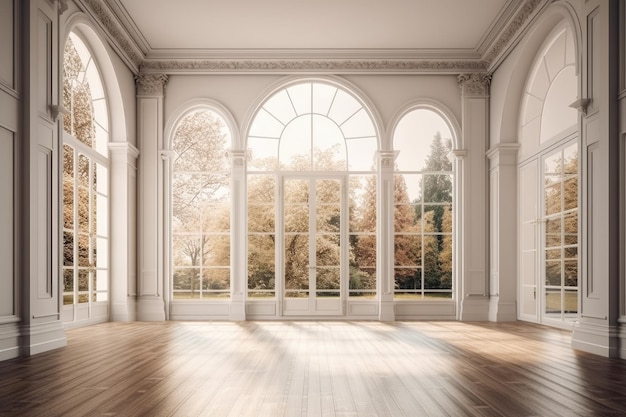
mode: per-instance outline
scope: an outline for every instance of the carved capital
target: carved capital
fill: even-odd
[[[140,96],[144,95],[149,96],[163,96],[165,92],[165,87],[169,77],[165,74],[145,74],[141,73],[137,75],[136,74],[135,78],[137,89],[137,95]]]
[[[393,169],[395,160],[398,154],[398,151],[378,151],[375,156],[378,162],[379,167],[381,168]]]
[[[248,156],[248,151],[246,150],[228,150],[228,155],[231,160],[232,165],[235,166],[239,166],[243,167],[245,164],[246,160]]]
[[[485,96],[489,95],[489,87],[491,79],[491,75],[483,73],[471,73],[467,74],[461,74],[457,77],[459,85],[461,89],[463,96]]]

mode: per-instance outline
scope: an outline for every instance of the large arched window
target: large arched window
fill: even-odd
[[[248,299],[279,298],[284,304],[283,314],[342,314],[342,300],[350,298],[370,299],[376,295],[376,178],[373,170],[375,153],[377,149],[377,132],[367,108],[353,93],[333,83],[318,81],[308,81],[293,84],[272,94],[257,112],[249,129],[247,143],[250,154],[247,170],[248,212]]]
[[[576,50],[574,33],[564,21],[554,28],[537,54],[525,87],[520,118],[519,197],[519,319],[568,327],[578,318],[579,289],[578,240],[579,232],[579,161],[578,112],[570,106],[577,98]]]
[[[450,152],[452,148],[452,135],[450,129],[443,118],[433,110],[425,108],[418,108],[407,113],[400,120],[395,129],[393,138],[394,148],[398,153],[394,178],[394,253],[395,299],[439,299],[452,297],[453,260],[452,255],[453,241],[453,166]]]
[[[108,211],[109,203],[109,164],[108,155],[109,125],[108,108],[103,86],[97,66],[87,45],[76,33],[71,32],[66,43],[63,58],[63,106],[67,112],[64,116],[62,201],[63,209],[63,300],[64,307],[63,317],[66,322],[97,318],[95,314],[107,314],[107,309],[94,307],[105,305],[108,299],[109,237]]]
[[[172,287],[173,299],[224,299],[230,297],[230,248],[231,244],[230,227],[230,165],[227,153],[231,142],[231,134],[222,116],[211,109],[203,108],[190,111],[176,124],[172,141],[173,159],[171,170],[171,187]]]

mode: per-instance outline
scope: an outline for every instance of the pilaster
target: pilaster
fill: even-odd
[[[245,263],[242,258],[246,251],[246,231],[244,228],[246,216],[246,168],[245,164],[247,152],[244,150],[231,150],[229,154],[231,161],[231,245],[231,293],[230,320],[237,321],[242,321],[246,319],[245,308],[245,297],[247,286],[247,272],[244,267]]]
[[[487,160],[486,155],[488,140],[489,90],[490,76],[482,73],[460,74],[458,80],[461,91],[462,107],[462,148],[467,150],[463,162],[462,183],[460,192],[463,197],[459,206],[461,229],[457,231],[462,238],[459,285],[460,289],[460,321],[488,320],[489,295],[487,263],[488,255],[487,250],[488,228]]]
[[[154,321],[166,320],[165,311],[163,265],[163,209],[164,205],[162,188],[163,162],[159,152],[163,147],[163,102],[165,87],[168,77],[164,74],[140,74],[136,77],[137,87],[137,141],[140,153],[138,164],[138,213],[142,213],[138,218],[138,257],[137,320]]]
[[[135,231],[136,205],[136,162],[140,151],[128,142],[110,142],[109,146],[110,154],[110,196],[111,200],[110,215],[112,221],[110,227],[111,244],[110,263],[111,286],[110,291],[110,321],[131,321],[135,319],[135,310],[134,299],[136,295],[136,235]]]
[[[393,206],[394,192],[394,162],[398,152],[392,151],[379,151],[376,155],[379,174],[378,191],[378,206],[377,227],[378,231],[377,250],[377,290],[379,302],[379,321],[395,321],[394,296],[394,276],[393,259],[394,255],[393,234],[393,226],[394,210]]]
[[[516,232],[517,216],[517,195],[516,191],[517,179],[517,154],[520,146],[516,143],[499,143],[487,152],[487,156],[490,162],[489,177],[490,190],[489,194],[490,200],[490,238],[489,242],[490,268],[490,290],[489,321],[517,321],[516,294],[516,282],[517,272],[516,268],[517,246]]]

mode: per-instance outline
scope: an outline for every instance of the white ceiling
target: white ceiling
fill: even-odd
[[[465,58],[480,55],[507,22],[519,2],[514,0],[198,0],[109,0],[122,24],[139,45],[146,57],[156,56],[161,57],[199,56],[214,53],[245,53],[249,55],[266,51],[362,51],[367,50],[402,51],[413,56],[440,56],[450,58]]]

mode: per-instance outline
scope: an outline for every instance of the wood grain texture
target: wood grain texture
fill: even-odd
[[[0,362],[0,416],[288,416],[626,416],[626,361],[600,357],[573,350],[570,346],[571,333],[562,330],[521,323],[402,322],[208,322],[108,323],[67,331],[68,347],[27,358]]]

